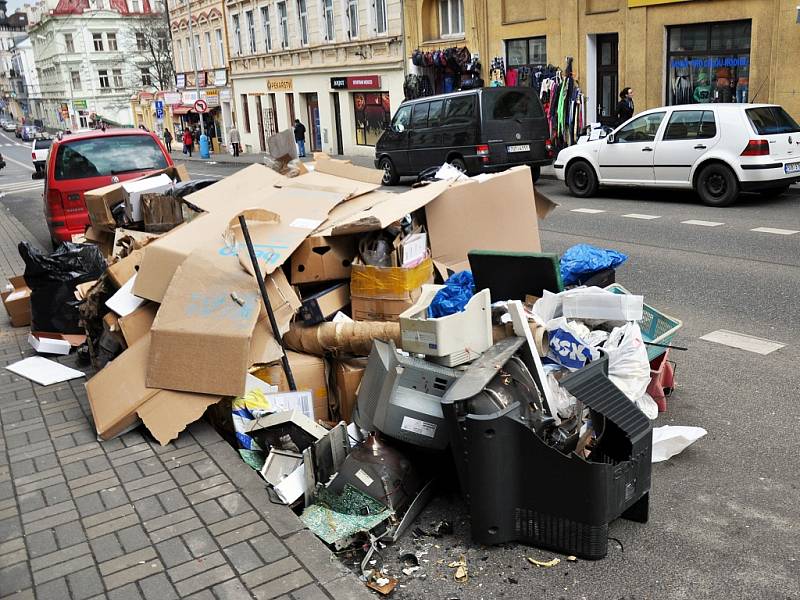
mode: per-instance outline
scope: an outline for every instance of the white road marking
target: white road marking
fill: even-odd
[[[709,341],[763,355],[767,355],[786,346],[785,344],[770,340],[747,335],[726,330],[718,330],[700,337],[701,340]]]
[[[710,227],[715,227],[720,226],[725,224],[721,222],[717,222],[698,220],[689,220],[681,222],[684,224]]]
[[[775,228],[763,227],[755,228],[750,230],[754,232],[768,233],[780,235],[792,235],[798,233],[798,230],[792,230]]]
[[[11,162],[28,170],[32,172],[35,171],[34,167],[30,166],[29,165],[16,160],[7,156],[3,157],[7,161]]]
[[[583,208],[580,208],[576,209],[571,209],[571,212],[583,213],[588,214],[597,214],[607,212],[604,210],[599,209]]]
[[[31,182],[23,182],[0,185],[0,192],[6,194],[10,194],[28,191],[38,190],[42,190],[44,186],[42,181]]]
[[[661,218],[660,216],[634,213],[625,214],[621,217],[628,218],[644,220],[651,220]]]

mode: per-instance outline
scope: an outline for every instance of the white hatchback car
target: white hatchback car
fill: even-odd
[[[558,154],[554,166],[557,178],[565,182],[574,196],[585,197],[593,195],[601,185],[695,189],[705,205],[724,207],[735,201],[740,191],[757,191],[769,196],[779,195],[800,179],[800,127],[781,106],[762,104],[694,104],[656,108],[636,115],[604,138],[580,143],[564,149]]]

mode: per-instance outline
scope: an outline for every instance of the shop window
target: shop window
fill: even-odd
[[[324,39],[329,42],[335,40],[335,26],[333,4],[333,0],[323,0],[323,9],[324,31]]]
[[[615,134],[615,141],[621,143],[646,142],[650,142],[654,141],[660,124],[664,117],[665,112],[659,112],[642,116],[633,120],[626,125]]]
[[[388,26],[387,19],[387,11],[386,0],[372,0],[372,8],[374,28],[374,33],[379,35],[387,33]]]
[[[247,94],[241,94],[241,99],[243,120],[244,130],[246,133],[250,133],[251,129],[249,107]]]
[[[440,33],[442,37],[459,35],[463,35],[464,31],[464,21],[463,0],[439,0],[439,15]]]
[[[281,42],[281,48],[286,50],[289,46],[288,16],[286,2],[282,1],[277,3]]]
[[[713,102],[748,102],[751,35],[751,20],[668,27],[667,86],[668,104],[683,104]]]
[[[71,33],[67,33],[63,35],[67,54],[68,53],[74,53],[75,49],[73,37]]]
[[[664,141],[677,140],[709,139],[716,136],[716,126],[713,111],[698,111],[675,111],[670,118],[663,137]]]
[[[308,17],[306,0],[297,0],[298,21],[301,45],[308,45],[309,40],[308,37]]]
[[[506,41],[506,49],[507,63],[508,67],[528,66],[532,67],[545,66],[547,62],[546,36],[511,40]]]
[[[390,97],[388,92],[374,92],[370,93],[353,93],[356,135],[356,144],[361,145],[374,146],[382,133],[391,121],[390,104]],[[394,123],[397,125],[397,118]]]

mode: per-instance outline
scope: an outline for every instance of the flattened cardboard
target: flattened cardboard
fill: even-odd
[[[86,229],[84,236],[85,241],[97,245],[103,255],[107,259],[113,255],[114,249],[114,233],[110,231],[91,226]]]
[[[475,178],[457,182],[425,207],[432,257],[457,271],[469,268],[467,254],[471,249],[519,252],[541,252],[536,205],[530,173],[528,167],[517,167],[482,178],[482,182]]]
[[[0,297],[9,316],[12,326],[19,327],[30,325],[31,321],[30,295],[31,291],[27,285],[23,276],[17,276],[9,278],[9,282],[14,290],[0,292]]]
[[[126,238],[132,238],[132,249],[139,249],[145,246],[153,240],[157,239],[161,234],[157,233],[134,230],[122,228],[117,228],[114,232],[114,240],[112,257],[116,257],[121,255],[123,249],[122,240]]]
[[[337,237],[311,237],[306,239],[291,256],[291,281],[293,285],[349,279],[353,260],[356,255],[356,237],[341,236]]]
[[[119,326],[125,341],[128,346],[132,346],[140,339],[146,336],[150,331],[158,309],[158,305],[153,303],[148,302],[130,314],[118,320]]]
[[[229,202],[246,194],[252,194],[252,186],[258,186],[262,194],[266,194],[276,186],[286,182],[288,178],[261,164],[253,164],[200,190],[188,195],[184,199],[189,203],[206,212],[213,212],[224,209]]]
[[[338,419],[343,420],[349,424],[352,420],[352,411],[356,403],[356,397],[359,386],[365,372],[367,363],[367,358],[356,358],[358,359],[340,360],[334,360],[333,365],[335,387],[335,395],[338,406]]]
[[[211,190],[227,191],[238,187],[238,195],[226,194],[223,202],[214,194],[217,203],[212,212],[200,215],[167,233],[147,246],[134,289],[136,295],[158,302],[162,300],[176,269],[195,248],[212,248],[222,255],[240,253],[245,258],[247,251],[240,237],[241,233],[236,226],[230,228],[230,223],[239,213],[254,208],[266,210],[279,216],[280,221],[277,225],[252,228],[251,235],[258,255],[266,264],[268,272],[272,272],[286,260],[319,223],[326,218],[331,208],[342,200],[343,195],[315,190],[273,188],[273,182],[282,177],[262,165],[253,165],[188,197],[193,198],[198,194],[205,194],[203,204],[209,205],[207,193]],[[237,239],[224,240],[223,236],[230,230]],[[217,187],[226,182],[224,189]],[[249,257],[242,264],[249,264]]]
[[[351,296],[351,310],[353,319],[357,321],[370,321],[393,322],[399,321],[399,315],[414,305],[421,293],[421,288],[408,292],[408,298],[404,299],[386,299]]]
[[[315,161],[314,166],[316,172],[333,175],[337,177],[373,184],[378,186],[382,185],[383,172],[373,168],[359,166],[355,165],[350,161],[333,159],[322,154],[315,154]]]
[[[144,256],[144,249],[138,249],[133,251],[126,257],[118,260],[107,267],[107,274],[117,288],[121,288],[137,273]]]
[[[304,300],[299,313],[299,318],[307,324],[311,325],[319,323],[331,317],[344,308],[350,303],[350,287],[348,282],[342,282],[319,292],[308,297]]]
[[[150,356],[146,382],[149,387],[210,394],[239,396],[245,393],[245,377],[249,362],[251,338],[260,312],[261,300],[255,279],[238,267],[238,257],[220,255],[212,250],[198,250],[191,254],[177,270],[153,324]]]

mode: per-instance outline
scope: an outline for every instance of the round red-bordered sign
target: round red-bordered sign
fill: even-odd
[[[206,101],[202,99],[199,99],[195,101],[193,106],[195,111],[198,113],[204,113],[208,110],[208,105]]]

